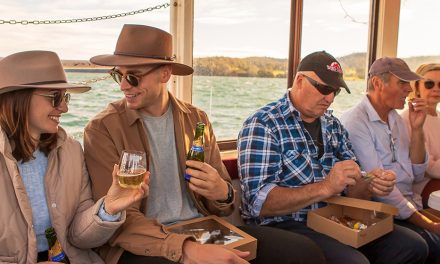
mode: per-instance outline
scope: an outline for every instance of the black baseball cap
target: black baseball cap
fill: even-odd
[[[312,71],[324,82],[328,85],[336,90],[342,87],[345,88],[348,93],[351,93],[347,85],[343,79],[343,72],[341,67],[339,63],[333,56],[328,53],[324,51],[318,51],[320,52],[315,52],[308,55],[302,59],[298,67],[298,71]]]

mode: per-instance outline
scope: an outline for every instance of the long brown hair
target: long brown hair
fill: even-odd
[[[15,147],[12,153],[16,160],[25,162],[34,158],[33,153],[35,150],[35,140],[38,140],[38,146],[43,153],[47,156],[51,149],[53,149],[56,144],[57,138],[57,134],[42,134],[39,139],[33,139],[29,132],[29,117],[30,105],[32,94],[35,89],[24,89],[0,94],[0,126],[5,132],[10,141],[14,142]]]

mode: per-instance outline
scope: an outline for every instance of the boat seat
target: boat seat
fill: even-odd
[[[240,211],[241,201],[241,196],[242,192],[241,190],[239,176],[238,177],[237,157],[229,157],[223,159],[223,162],[231,178],[233,187],[236,191],[235,195],[236,195],[234,203],[235,205],[235,209],[231,215],[223,218],[233,225],[238,226],[244,225],[244,223],[241,217]]]

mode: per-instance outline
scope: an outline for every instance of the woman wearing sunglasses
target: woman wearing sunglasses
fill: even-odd
[[[413,92],[407,97],[411,100],[415,98],[423,98],[427,102],[428,108],[428,113],[423,128],[425,136],[425,143],[427,151],[429,155],[429,164],[423,181],[414,185],[414,191],[421,194],[424,199],[423,203],[426,208],[427,202],[427,198],[432,190],[440,190],[440,142],[438,139],[438,131],[440,131],[440,112],[436,110],[440,100],[440,63],[421,64],[415,72],[424,78],[424,79],[411,83]],[[408,115],[408,109],[402,113],[403,118],[409,126]],[[428,188],[424,188],[431,179],[436,179],[431,181]]]
[[[104,244],[125,220],[125,209],[145,196],[148,192],[147,177],[138,189],[125,189],[120,187],[116,179],[116,165],[113,172],[113,183],[106,196],[94,204],[88,175],[85,165],[81,145],[69,136],[59,125],[61,115],[68,111],[69,93],[81,93],[90,90],[89,86],[68,84],[60,60],[55,53],[47,51],[27,51],[10,55],[0,60],[0,199],[1,203],[0,226],[0,263],[31,263],[48,261],[48,244],[44,231],[53,226],[63,251],[71,263],[104,263],[91,249]]]

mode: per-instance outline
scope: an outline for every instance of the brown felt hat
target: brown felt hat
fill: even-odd
[[[53,52],[49,51],[33,50],[35,51],[26,51],[12,54],[0,60],[0,94],[30,88],[55,89],[69,89],[69,92],[76,93],[81,93],[90,90],[90,87],[85,85],[77,85],[67,83],[67,79],[61,62],[57,54]]]
[[[143,25],[124,25],[118,39],[114,53],[115,54],[100,55],[92,57],[90,60],[94,64],[106,66],[135,66],[161,64],[167,64],[172,66],[172,74],[177,75],[189,75],[193,73],[193,69],[189,66],[174,61],[172,49],[172,37],[169,33],[157,28]]]

